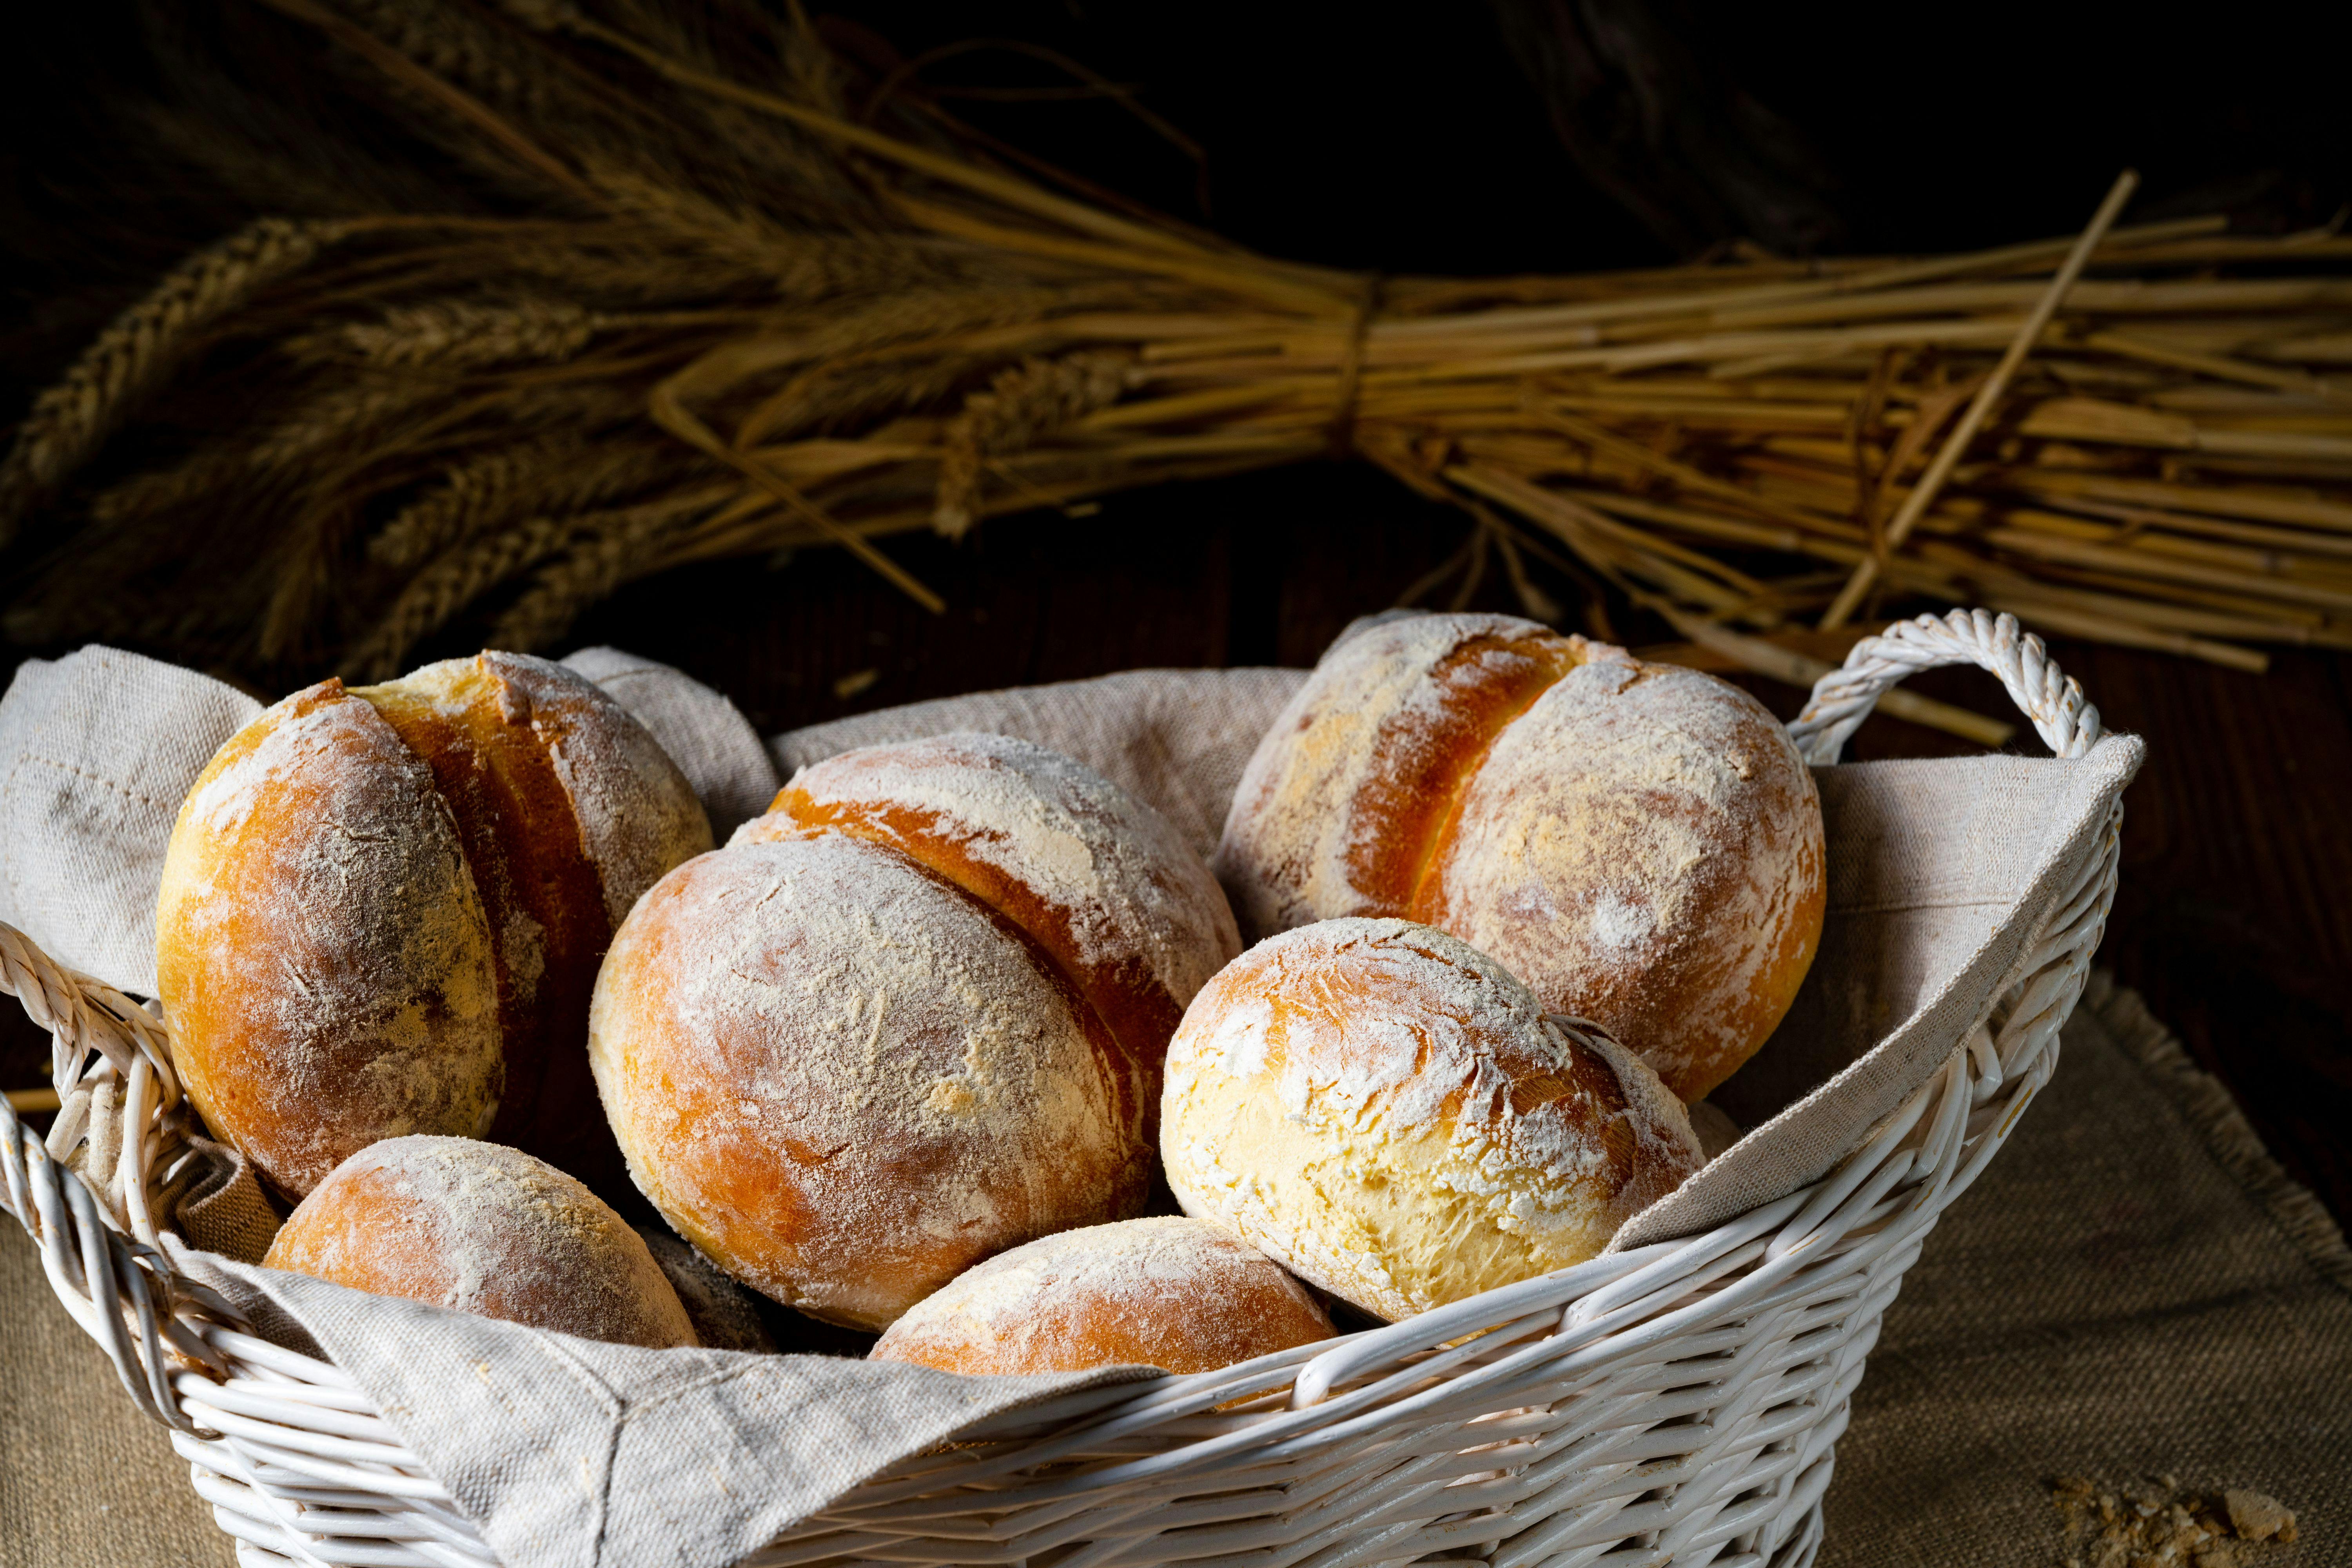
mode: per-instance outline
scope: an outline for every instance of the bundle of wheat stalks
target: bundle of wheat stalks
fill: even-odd
[[[32,517],[57,535],[47,567],[9,612],[18,640],[127,636],[232,668],[388,675],[454,616],[487,619],[493,644],[541,647],[623,582],[679,564],[830,542],[937,607],[883,542],[1132,487],[1351,451],[1475,520],[1456,568],[1466,584],[1496,561],[1533,614],[1559,618],[1528,559],[1589,588],[1588,624],[1606,633],[1603,582],[1699,636],[1845,621],[1899,598],[1988,604],[2066,633],[2261,669],[2263,643],[2352,647],[2352,381],[2327,377],[2352,359],[2352,241],[2231,237],[2219,220],[2114,227],[2122,185],[2083,236],[1945,258],[1792,263],[1760,258],[1635,273],[1471,280],[1366,277],[1271,260],[1015,163],[919,100],[874,89],[799,17],[509,0],[498,10],[416,0],[274,0],[463,174],[467,205],[259,222],[186,262],[105,333],[31,411],[0,474],[0,539]]]

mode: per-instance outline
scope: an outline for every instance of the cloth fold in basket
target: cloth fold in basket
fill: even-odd
[[[356,1381],[465,1510],[507,1568],[724,1568],[902,1458],[924,1452],[979,1421],[1060,1394],[1159,1375],[1145,1369],[973,1379],[910,1364],[807,1355],[780,1356],[711,1350],[650,1350],[598,1342],[342,1288],[166,1243],[177,1265],[226,1296],[272,1341],[331,1362]]]
[[[992,1412],[1118,1374],[974,1384],[914,1369],[817,1358],[631,1351],[376,1298],[180,1247],[178,1258],[296,1347],[316,1346],[357,1380],[513,1568],[560,1563],[724,1564],[867,1476]],[[1819,769],[1830,847],[1831,912],[1820,958],[1788,1023],[1722,1098],[1760,1128],[1620,1235],[1622,1246],[1698,1231],[1818,1176],[1947,1058],[1986,1003],[2011,980],[2059,890],[2097,849],[2115,804],[2144,756],[2137,739],[2110,736],[2078,762],[2001,758]],[[768,749],[788,769],[862,743],[974,728],[1020,735],[1076,755],[1160,808],[1205,851],[1250,752],[1303,678],[1297,671],[1152,671],[916,705],[779,736]],[[37,674],[16,719],[24,677],[0,708],[0,736],[54,731],[59,672],[83,659],[73,710],[134,733],[176,729],[181,745],[141,751],[53,790],[37,836],[8,841],[31,875],[11,880],[0,914],[76,965],[95,968],[109,952],[39,919],[50,884],[89,851],[71,841],[85,819],[122,838],[121,813],[75,807],[129,789],[150,801],[175,800],[233,725],[218,702],[194,721],[186,709],[158,704],[160,666],[88,649]],[[631,677],[612,689],[676,753],[718,815],[768,788],[744,748],[750,729],[710,721],[724,700],[676,673],[615,654],[605,667]],[[110,931],[136,929],[131,887]],[[0,782],[16,777],[17,759],[0,750]],[[190,1223],[196,1242],[232,1227]]]

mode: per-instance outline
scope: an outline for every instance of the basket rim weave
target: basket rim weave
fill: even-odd
[[[745,1563],[1025,1563],[1050,1551],[1060,1568],[1181,1561],[1276,1568],[1290,1563],[1629,1563],[1802,1568],[1821,1543],[1820,1498],[1878,1319],[1938,1213],[1983,1170],[2054,1067],[2059,1030],[2082,991],[2116,884],[2119,801],[2084,864],[2043,916],[2020,975],[1911,1096],[1821,1180],[1702,1234],[1632,1248],[1395,1323],[1213,1372],[1087,1389],[974,1425],[950,1446],[901,1463],[800,1522]],[[160,1009],[57,963],[16,929],[0,924],[0,983],[50,1035],[60,1110],[44,1139],[0,1103],[0,1202],[37,1241],[50,1285],[146,1415],[163,1424],[244,1562],[481,1568],[499,1561],[478,1529],[347,1373],[257,1337],[227,1301],[173,1266],[162,1233],[205,1163],[191,1140],[204,1133],[173,1071]],[[2057,757],[2078,760],[2101,738],[2099,712],[2011,616],[1976,609],[1895,623],[1822,679],[1789,732],[1808,763],[1832,763],[1882,694],[1915,670],[1965,662],[1993,672]]]

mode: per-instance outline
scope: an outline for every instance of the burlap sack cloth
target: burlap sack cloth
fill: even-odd
[[[2229,1102],[2128,996],[2096,984],[2068,1030],[2058,1077],[1986,1178],[1948,1216],[1886,1321],[1829,1491],[1826,1563],[2037,1563],[2061,1560],[2042,1480],[2067,1472],[2261,1488],[2304,1510],[2305,1537],[2279,1563],[2352,1563],[2333,1510],[2352,1460],[2352,1257],[2322,1210],[2272,1167]],[[375,1298],[187,1250],[180,1259],[233,1295],[273,1338],[326,1353],[359,1379],[511,1563],[722,1563],[870,1471],[976,1417],[1085,1379],[971,1380],[856,1363],[605,1347]],[[1806,998],[1728,1102],[1757,1131],[1620,1241],[1682,1233],[1805,1178],[1949,1047],[1945,1026],[2007,981],[2040,893],[2070,873],[2139,756],[2136,742],[2110,741],[2084,761],[1860,765],[1822,773],[1832,872],[1831,926]],[[0,913],[60,957],[131,988],[152,978],[137,908],[185,780],[253,708],[188,672],[97,648],[22,676],[0,712]],[[12,1563],[232,1562],[158,1429],[143,1425],[47,1289],[30,1246],[0,1242],[0,1554]],[[1300,678],[1295,671],[1153,672],[927,704],[796,732],[770,743],[782,772],[866,741],[968,728],[1022,734],[1079,757],[1157,805],[1205,850],[1249,751]],[[578,658],[670,746],[722,822],[746,816],[776,778],[724,699],[663,668],[600,649]],[[249,1192],[230,1189],[183,1221],[192,1237],[250,1252]],[[157,739],[157,715],[182,715],[172,740]]]

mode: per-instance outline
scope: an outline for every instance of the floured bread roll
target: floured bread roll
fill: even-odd
[[[1344,919],[1303,927],[1262,942],[1220,973],[1196,998],[1170,1047],[1162,1114],[1166,1174],[1186,1213],[1226,1228],[1322,1288],[1391,1321],[1598,1255],[1624,1220],[1682,1183],[1704,1160],[1685,1110],[1645,1064],[1606,1037],[1549,1020],[1534,996],[1495,961],[1445,932],[1400,921]]]
[[[1716,678],[1500,615],[1414,616],[1362,626],[1336,642],[1255,752],[1231,809],[1215,862],[1245,933],[1255,939],[1324,918],[1388,915],[1438,926],[1498,959],[1551,1009],[1597,1022],[1648,1061],[1681,1099],[1701,1099],[1762,1046],[1791,1003],[1818,947],[1825,899],[1822,828],[1816,788],[1786,731],[1753,697]]]
[[[263,1259],[264,1266],[304,1274],[379,1295],[394,1296],[606,1342],[658,1349],[699,1343],[685,1307],[639,1235],[582,1184],[542,1161],[506,1146],[461,1138],[411,1136],[381,1141],[343,1162],[291,1213]]]
[[[618,934],[599,980],[591,1026],[592,1057],[607,1110],[640,1189],[705,1256],[768,1295],[827,1321],[877,1331],[980,1259],[1042,1236],[1136,1214],[1150,1190],[1160,1058],[1181,1007],[1238,946],[1217,887],[1157,815],[1066,758],[1004,737],[958,735],[845,754],[805,771],[722,851],[678,868],[649,893]]]
[[[815,828],[833,829],[898,851],[940,875],[1007,919],[1044,950],[1129,1053],[1150,1068],[1155,1112],[1158,1065],[1188,1003],[1241,948],[1226,897],[1201,861],[1159,813],[1069,757],[1024,741],[992,734],[959,733],[851,751],[804,769],[778,795],[769,815],[738,830],[737,841],[772,839]]]
[[[381,1139],[415,1133],[487,1136],[529,1150],[593,1183],[618,1179],[618,1158],[598,1110],[585,1054],[587,1005],[599,960],[623,914],[666,869],[710,846],[708,825],[685,779],[650,735],[600,689],[564,668],[528,656],[488,652],[430,666],[384,686],[347,689],[333,679],[279,701],[221,747],[184,801],[168,849],[158,908],[158,974],[177,1064],[204,1121],[284,1194],[304,1195],[349,1155]]]
[[[871,1355],[967,1373],[1010,1374],[1074,1371],[1117,1365],[1151,1365],[1179,1374],[1214,1370],[1333,1336],[1330,1319],[1314,1297],[1270,1259],[1213,1226],[1186,1218],[1155,1217],[1069,1231],[1034,1241],[982,1263],[913,1308],[883,1335]]]

